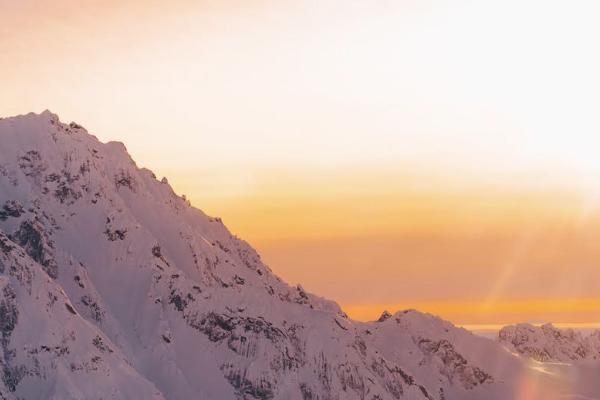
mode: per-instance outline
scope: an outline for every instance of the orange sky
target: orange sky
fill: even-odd
[[[383,308],[420,308],[464,324],[490,324],[521,321],[600,322],[598,255],[600,176],[600,122],[597,118],[600,60],[597,48],[599,6],[594,1],[550,2],[540,0],[472,1],[465,0],[395,1],[324,0],[299,2],[290,0],[56,1],[0,0],[0,116],[50,109],[67,121],[76,120],[102,140],[122,140],[140,165],[151,167],[206,212],[223,217],[230,229],[256,246],[274,270],[292,283],[300,282],[308,289],[339,301],[351,315],[361,319],[376,318]]]
[[[308,289],[340,300],[349,314],[362,319],[374,318],[384,309],[416,308],[440,314],[457,322],[472,324],[508,323],[522,320],[572,322],[592,322],[600,319],[600,302],[596,294],[600,283],[597,265],[600,254],[597,243],[600,238],[600,215],[597,211],[583,212],[585,199],[560,188],[526,191],[484,187],[452,189],[440,182],[434,191],[397,178],[391,180],[371,172],[370,177],[380,184],[390,182],[389,187],[362,194],[345,186],[343,179],[331,179],[335,188],[323,186],[318,190],[304,182],[289,196],[258,185],[256,192],[228,199],[192,199],[210,211],[219,212],[235,232],[243,232],[261,251],[266,261],[291,282],[301,282]],[[362,188],[361,181],[355,178],[353,182]]]

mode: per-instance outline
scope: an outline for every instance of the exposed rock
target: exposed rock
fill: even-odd
[[[38,221],[25,220],[21,223],[19,229],[10,237],[16,242],[37,262],[42,265],[49,276],[55,279],[58,277],[58,265],[54,259],[53,250],[53,243],[47,234],[43,225]]]
[[[378,318],[377,322],[383,322],[392,317],[392,314],[390,313],[386,310],[384,310],[379,318]]]

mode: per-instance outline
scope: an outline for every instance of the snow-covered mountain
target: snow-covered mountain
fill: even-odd
[[[121,143],[102,143],[76,123],[65,124],[49,112],[0,119],[0,344],[0,399],[300,399],[304,400],[387,399],[516,399],[517,382],[523,375],[525,364],[496,342],[475,335],[428,314],[411,311],[383,314],[379,321],[366,323],[350,320],[335,303],[305,292],[301,286],[290,286],[274,275],[247,243],[232,235],[218,218],[209,217],[173,192],[166,179],[158,180],[150,170],[138,168]]]
[[[596,330],[589,334],[585,335],[572,329],[559,329],[548,323],[540,326],[523,323],[504,327],[499,332],[499,341],[513,351],[538,361],[545,362],[571,362],[585,360],[600,360],[600,331]]]

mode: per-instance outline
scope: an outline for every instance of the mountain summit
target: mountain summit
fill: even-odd
[[[0,375],[0,394],[2,399],[296,399],[301,400],[390,399],[513,399],[514,384],[522,369],[521,362],[495,342],[475,335],[430,315],[409,310],[390,314],[376,322],[363,323],[348,319],[338,305],[282,281],[262,261],[254,249],[228,231],[220,219],[207,216],[173,191],[166,179],[158,180],[150,170],[137,167],[121,142],[101,143],[77,123],[63,124],[55,114],[47,112],[0,119]]]

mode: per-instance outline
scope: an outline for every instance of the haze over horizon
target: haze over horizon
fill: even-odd
[[[208,214],[222,217],[231,231],[256,246],[272,269],[288,281],[339,302],[353,318],[374,320],[383,309],[415,308],[432,312],[459,324],[501,324],[520,321],[548,321],[589,324],[600,322],[599,221],[600,178],[598,101],[600,56],[593,51],[600,29],[596,22],[600,7],[595,2],[489,1],[372,2],[326,0],[317,2],[267,1],[104,1],[0,2],[0,86],[0,117],[50,109],[64,120],[75,120],[103,141],[122,140],[139,164],[154,170]]]

